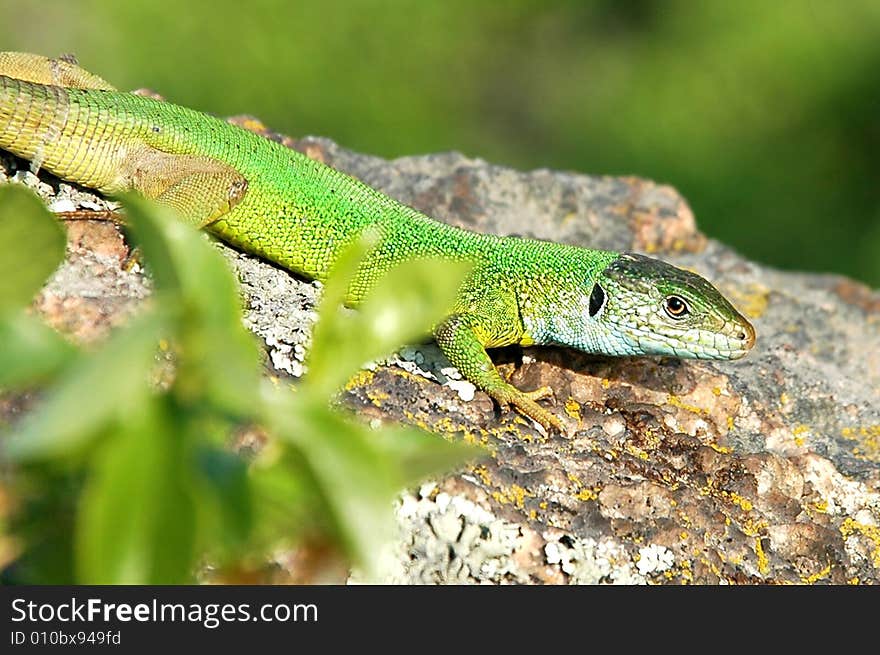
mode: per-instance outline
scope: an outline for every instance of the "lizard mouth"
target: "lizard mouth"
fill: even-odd
[[[710,360],[734,360],[742,358],[753,348],[756,338],[755,330],[751,324],[742,319],[722,331],[706,330],[688,330],[660,332],[656,330],[626,326],[626,331],[638,350],[644,354],[651,354]]]
[[[754,347],[756,340],[756,333],[754,328],[749,321],[743,318],[740,326],[741,330],[737,335],[737,339],[741,345],[740,349],[731,351],[731,359],[738,359],[744,356]]]

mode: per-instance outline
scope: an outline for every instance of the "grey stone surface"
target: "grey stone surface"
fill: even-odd
[[[493,356],[514,384],[526,389],[548,384],[557,392],[551,407],[579,421],[575,436],[545,435],[521,417],[496,411],[488,397],[459,380],[434,345],[413,345],[377,364],[343,395],[345,403],[368,421],[400,420],[485,445],[491,455],[484,463],[403,495],[397,509],[401,536],[389,554],[388,581],[415,583],[742,583],[787,582],[877,583],[880,579],[880,293],[840,276],[781,272],[750,261],[700,233],[685,201],[671,188],[635,178],[598,177],[542,170],[523,173],[452,153],[387,160],[352,153],[324,139],[292,140],[267,134],[362,179],[437,218],[475,230],[558,240],[585,246],[640,251],[693,269],[710,279],[753,319],[759,337],[754,352],[739,362],[693,362],[651,358],[602,358],[556,348],[504,349]],[[150,294],[142,271],[124,272],[125,245],[115,226],[86,223],[71,229],[68,260],[35,303],[50,323],[84,341],[101,338]],[[264,341],[269,373],[295,378],[301,375],[320,286],[218,243],[239,274],[246,303],[245,323]],[[24,180],[62,211],[104,202],[93,194],[40,174],[40,183],[22,163],[0,153],[0,177]]]

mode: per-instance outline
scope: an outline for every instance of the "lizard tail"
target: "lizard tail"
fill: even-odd
[[[57,141],[69,117],[70,104],[65,88],[95,89],[111,91],[115,88],[101,78],[78,66],[73,58],[69,56],[50,58],[35,54],[15,52],[0,52],[0,147],[32,162],[31,168],[35,172],[41,167],[47,151]]]
[[[103,79],[78,66],[75,59],[70,55],[54,58],[28,53],[14,52],[0,52],[0,75],[35,83],[72,88],[111,90],[115,90],[113,86]]]
[[[64,88],[37,84],[6,76],[0,75],[0,147],[20,157],[31,161],[34,173],[40,168],[48,148],[57,141],[67,121],[70,107],[69,98]]]

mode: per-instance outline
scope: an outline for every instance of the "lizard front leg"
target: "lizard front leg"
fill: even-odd
[[[452,364],[456,366],[464,377],[488,394],[503,407],[512,406],[525,415],[533,419],[547,430],[567,431],[563,421],[535,401],[552,393],[547,386],[532,392],[523,392],[507,382],[501,377],[486,351],[486,340],[480,337],[489,322],[475,315],[459,313],[449,317],[435,329],[435,340]]]

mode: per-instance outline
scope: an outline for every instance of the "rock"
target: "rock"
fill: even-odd
[[[373,425],[395,419],[487,446],[489,460],[425,487],[426,496],[405,493],[397,510],[401,535],[389,554],[388,581],[418,583],[473,582],[516,583],[880,583],[880,293],[840,276],[783,272],[751,262],[699,232],[687,203],[671,188],[635,178],[596,177],[543,170],[522,173],[451,152],[389,161],[350,152],[327,140],[310,138],[296,141],[270,132],[257,120],[247,117],[233,120],[343,170],[441,220],[475,230],[536,237],[601,248],[640,251],[692,269],[710,279],[754,321],[759,341],[749,357],[737,362],[705,362],[652,358],[606,358],[553,348],[502,349],[492,356],[512,382],[525,390],[549,384],[555,391],[554,410],[578,421],[574,436],[546,435],[516,414],[500,414],[486,395],[461,384],[435,345],[413,346],[373,366],[346,390],[343,401]],[[129,315],[150,291],[142,272],[123,271],[124,243],[113,225],[85,222],[72,231],[67,261],[34,303],[52,325],[84,341],[100,338]],[[218,244],[241,278],[247,311],[244,322],[264,341],[273,375],[300,376],[320,285],[297,278],[276,267]],[[101,198],[41,173],[38,179],[26,172],[28,165],[1,154],[0,180],[17,175],[55,206],[105,206]]]

